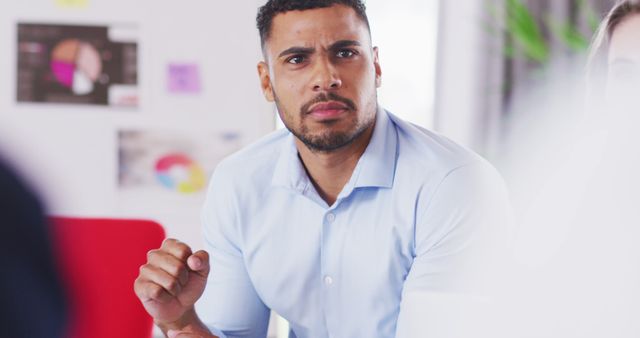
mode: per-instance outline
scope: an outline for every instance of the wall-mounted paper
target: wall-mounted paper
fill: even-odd
[[[33,23],[18,23],[17,102],[84,104],[129,107],[138,106],[138,52],[136,39],[137,29],[127,26],[120,27],[61,25]]]
[[[85,8],[89,5],[89,0],[55,0],[56,7],[57,6],[63,8]]]
[[[155,131],[123,130],[118,133],[119,149],[119,186],[121,190],[144,192],[154,192],[151,196],[171,194],[190,194],[204,191],[207,180],[219,162],[226,156],[237,150],[242,146],[239,134],[234,132],[219,133],[190,131],[186,132],[170,131]]]
[[[201,90],[200,68],[198,64],[190,63],[185,63],[181,64],[177,63],[172,63],[167,66],[168,88],[168,92],[175,94],[198,94]]]

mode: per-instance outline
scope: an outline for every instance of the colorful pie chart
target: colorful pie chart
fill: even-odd
[[[67,39],[57,44],[52,51],[51,60],[51,70],[58,82],[63,86],[69,88],[75,95],[86,95],[93,91],[95,82],[97,81],[102,71],[103,65],[98,51],[90,44],[77,39]]]
[[[155,170],[158,181],[166,188],[185,194],[193,193],[202,190],[205,186],[206,179],[204,171],[201,166],[185,155],[181,154],[169,154],[160,158],[156,163]]]

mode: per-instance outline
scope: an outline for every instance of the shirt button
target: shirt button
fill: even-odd
[[[326,216],[326,220],[329,222],[333,222],[335,219],[335,214],[331,213],[328,213]]]
[[[333,280],[331,276],[326,276],[325,275],[324,280],[325,285],[329,286],[332,285],[333,281]]]

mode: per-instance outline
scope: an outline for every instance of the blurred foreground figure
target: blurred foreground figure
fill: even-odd
[[[63,291],[54,266],[48,228],[46,224],[42,206],[38,200],[22,181],[0,160],[0,266],[2,273],[0,280],[0,337],[13,338],[62,338],[65,325],[65,305]]]
[[[612,9],[602,23],[592,45],[589,64],[590,99],[604,99],[609,105],[618,103],[625,98],[631,99],[630,93],[637,92],[640,87],[640,0],[626,0],[618,2]]]
[[[640,337],[640,213],[638,193],[640,189],[640,153],[637,148],[640,140],[636,129],[640,120],[637,96],[640,84],[640,1],[622,1],[617,4],[606,17],[593,44],[589,67],[588,113],[580,126],[565,131],[565,138],[550,139],[538,138],[539,144],[549,144],[562,149],[562,157],[547,160],[551,168],[541,185],[527,190],[534,196],[521,216],[516,244],[516,264],[513,270],[514,286],[505,292],[504,307],[505,329],[504,337],[556,337],[561,338]],[[553,114],[563,115],[563,97],[555,97]]]

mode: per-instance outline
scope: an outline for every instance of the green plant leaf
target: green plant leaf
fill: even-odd
[[[543,64],[547,62],[549,57],[549,47],[541,32],[541,30],[534,16],[527,7],[523,4],[521,0],[505,0],[506,18],[506,29],[508,34],[514,41],[519,48],[521,48],[526,57],[530,59]]]
[[[581,53],[586,51],[589,47],[589,38],[584,36],[576,27],[570,24],[566,23],[560,23],[552,18],[548,16],[547,21],[550,29],[554,36],[572,51]]]
[[[599,27],[600,23],[600,19],[598,15],[592,6],[585,0],[576,0],[576,3],[579,10],[586,18],[587,23],[592,33],[595,33]]]

